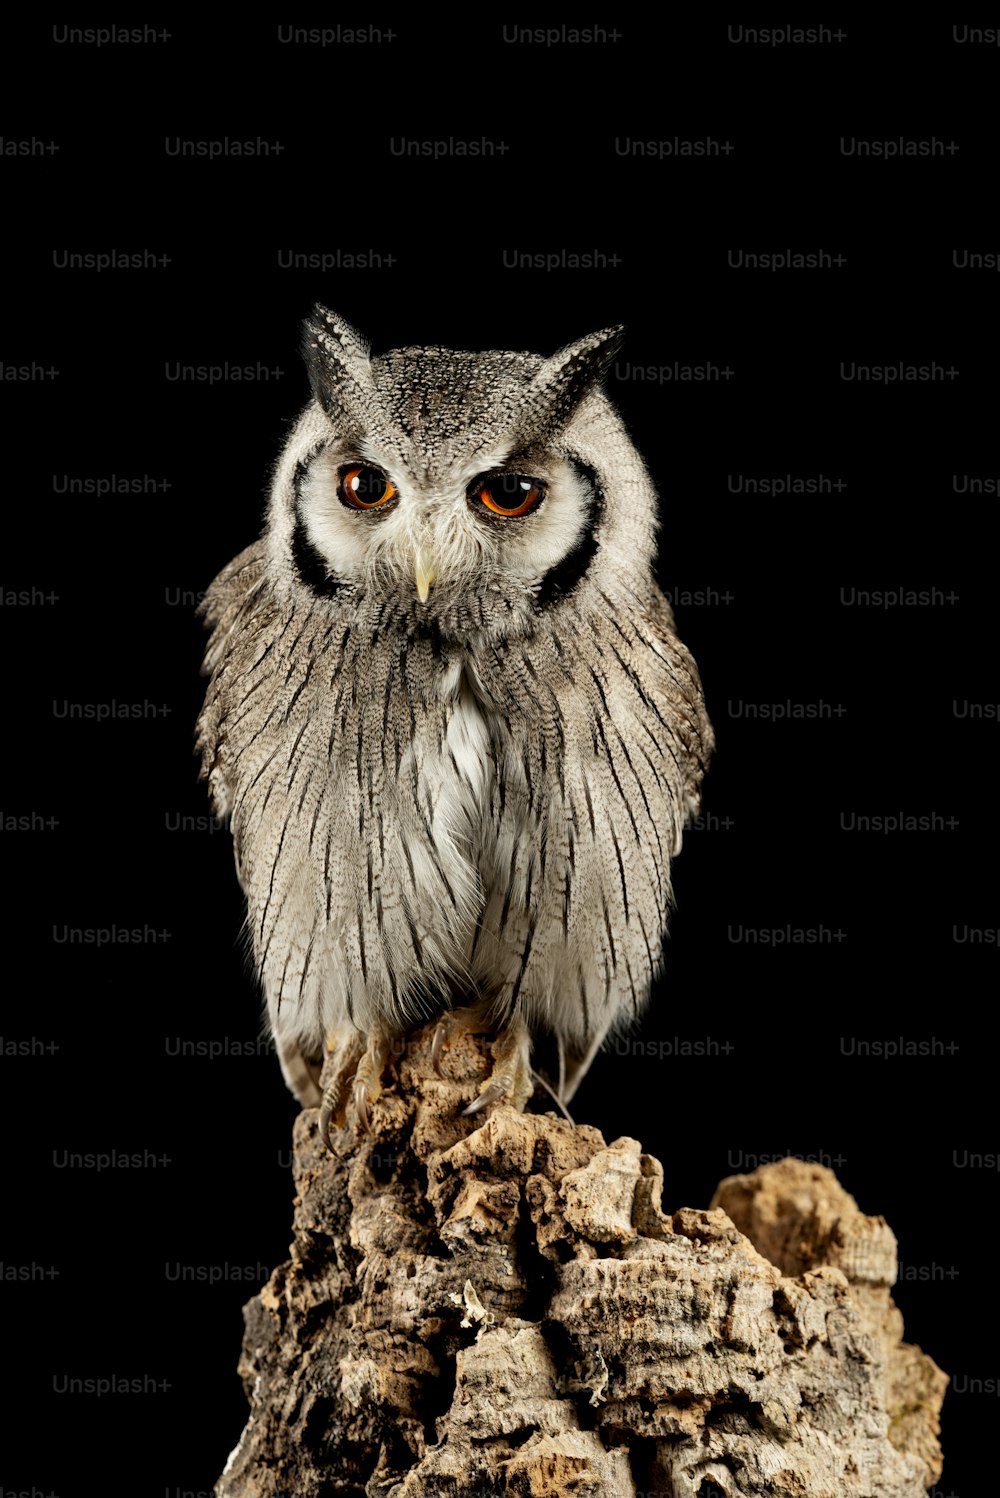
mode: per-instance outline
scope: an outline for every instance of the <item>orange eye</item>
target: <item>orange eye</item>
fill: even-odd
[[[361,510],[371,510],[385,505],[396,496],[395,486],[381,471],[372,467],[358,465],[346,469],[341,476],[339,491],[340,499],[349,507]]]
[[[543,482],[529,476],[511,473],[501,473],[476,481],[469,493],[479,500],[491,513],[508,518],[515,518],[526,514],[536,506],[545,494]]]

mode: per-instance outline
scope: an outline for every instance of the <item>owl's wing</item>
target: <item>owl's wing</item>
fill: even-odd
[[[654,588],[633,621],[636,631],[655,656],[670,679],[670,695],[674,708],[674,731],[676,745],[681,751],[676,760],[683,779],[686,820],[698,815],[701,799],[701,783],[715,744],[714,733],[706,710],[700,677],[693,657],[676,635],[672,609],[660,590]],[[675,854],[681,848],[678,840]]]
[[[199,613],[212,633],[203,668],[206,674],[213,673],[225,648],[226,642],[241,610],[263,582],[266,570],[266,540],[259,539],[233,559],[217,576],[210,585],[200,606]]]
[[[700,679],[693,657],[677,637],[672,611],[666,598],[655,588],[638,600],[627,621],[644,650],[641,655],[642,686],[658,699],[664,713],[669,705],[669,728],[658,714],[647,719],[648,731],[661,741],[674,773],[668,775],[676,787],[678,817],[675,824],[675,838],[670,857],[680,852],[683,825],[700,810],[701,782],[714,746],[714,736],[704,703]],[[559,1035],[559,1096],[564,1103],[571,1099],[619,1018],[613,1010],[587,1036],[577,1040],[569,1033]]]
[[[201,758],[201,778],[207,779],[213,808],[217,816],[227,815],[230,809],[230,796],[219,761],[220,734],[226,706],[226,665],[229,645],[234,631],[248,609],[252,609],[266,579],[266,542],[259,540],[242,552],[222,570],[209,587],[199,611],[211,633],[202,670],[212,678],[196,728],[196,746]]]

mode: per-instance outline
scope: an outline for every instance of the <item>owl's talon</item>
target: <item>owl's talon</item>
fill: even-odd
[[[448,1034],[448,1025],[442,1021],[436,1026],[432,1041],[431,1052],[431,1060],[435,1074],[439,1077],[443,1077],[440,1065],[440,1060]]]
[[[493,1103],[509,1096],[512,1086],[510,1079],[503,1078],[490,1081],[478,1098],[462,1111],[461,1116],[471,1116]]]
[[[340,1088],[339,1082],[335,1082],[325,1089],[320,1106],[318,1125],[319,1137],[328,1151],[333,1152],[333,1147],[330,1138],[330,1129],[339,1110]]]
[[[364,1132],[369,1133],[371,1130],[367,1106],[368,1100],[368,1085],[364,1082],[357,1082],[354,1088],[354,1107],[357,1118]]]

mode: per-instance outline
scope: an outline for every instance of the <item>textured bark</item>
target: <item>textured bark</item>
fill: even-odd
[[[896,1272],[895,1239],[882,1217],[865,1217],[829,1170],[788,1160],[721,1183],[711,1210],[661,1211],[662,1168],[629,1137],[607,1144],[595,1129],[499,1106],[483,1124],[458,1116],[486,1071],[485,1045],[464,1035],[445,1052],[443,1080],[433,1075],[425,1031],[391,1069],[368,1135],[340,1132],[332,1157],[316,1139],[316,1111],[303,1112],[295,1129],[295,1235],[290,1257],[248,1307],[241,1366],[252,1415],[216,1489],[221,1498],[557,1498],[634,1498],[733,1498],[754,1493],[794,1498],[919,1498],[941,1473],[937,1418],[947,1379],[929,1358],[901,1341],[902,1321],[888,1294]]]

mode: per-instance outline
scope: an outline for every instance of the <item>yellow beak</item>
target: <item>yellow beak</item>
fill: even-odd
[[[432,585],[437,574],[436,564],[431,553],[421,546],[417,546],[415,557],[415,580],[418,597],[421,603],[426,603]]]

